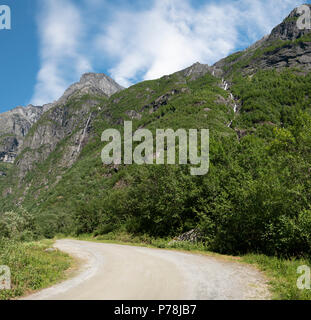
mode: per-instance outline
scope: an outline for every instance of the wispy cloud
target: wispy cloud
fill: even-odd
[[[235,29],[228,31],[234,21],[231,17],[227,18],[224,10],[213,5],[208,7],[207,12],[199,12],[192,8],[187,1],[157,1],[151,9],[140,13],[128,12],[117,13],[115,19],[103,35],[99,35],[96,41],[99,48],[111,56],[116,57],[119,61],[110,71],[113,77],[123,85],[128,85],[142,75],[143,79],[153,79],[173,72],[197,61],[212,61],[225,54],[234,48],[238,35]]]
[[[83,72],[91,70],[90,62],[87,54],[83,53],[83,43],[84,33],[86,29],[82,20],[81,11],[71,1],[63,0],[41,0],[41,9],[38,15],[38,26],[40,42],[40,51],[41,67],[37,77],[37,82],[32,100],[33,104],[39,105],[44,103],[51,102],[61,96],[68,85],[78,76]]]
[[[194,8],[189,0],[159,0],[149,9],[138,13],[134,11],[117,11],[113,22],[107,27],[106,32],[97,38],[97,45],[104,52],[113,57],[117,57],[118,61],[109,71],[116,80],[126,87],[140,78],[147,79],[153,79],[186,67],[197,61],[211,64],[228,54],[238,47],[246,46],[270,31],[273,26],[281,21],[300,1],[290,0],[264,0],[206,1],[206,4],[198,8]]]
[[[211,0],[201,1],[200,7],[190,0],[154,0],[142,5],[141,1],[133,1],[119,0],[117,4],[100,0],[39,0],[44,3],[39,17],[42,67],[38,75],[38,81],[33,99],[35,103],[47,102],[58,98],[72,80],[77,78],[82,72],[94,69],[99,72],[107,70],[112,77],[122,85],[127,86],[144,79],[153,79],[176,71],[186,67],[197,61],[210,64],[227,55],[238,48],[245,47],[269,32],[277,24],[296,6],[302,3],[298,0]]]

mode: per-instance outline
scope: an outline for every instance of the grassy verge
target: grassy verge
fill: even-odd
[[[10,267],[11,272],[12,290],[0,290],[0,300],[7,300],[16,298],[33,292],[40,289],[48,287],[66,278],[66,272],[73,264],[73,259],[69,256],[59,251],[47,252],[46,249],[52,247],[53,241],[49,240],[45,240],[38,242],[26,243],[10,241],[11,240],[0,240],[0,265],[6,265]]]
[[[262,271],[267,275],[270,280],[271,292],[273,293],[274,299],[279,300],[311,300],[311,290],[302,290],[298,289],[297,284],[297,280],[300,275],[297,272],[297,267],[305,265],[311,267],[311,259],[282,259],[275,257],[270,257],[263,255],[257,255],[251,254],[243,257],[242,260],[247,263],[254,264]]]
[[[299,266],[306,265],[311,267],[311,259],[285,259],[256,254],[250,254],[239,257],[234,257],[226,256],[227,259],[237,260],[242,263],[250,264],[255,266],[260,270],[265,273],[269,281],[271,294],[274,300],[311,300],[311,290],[299,290],[297,287],[297,280],[299,276],[297,273],[297,269]],[[171,243],[171,239],[156,239],[145,236],[135,236],[125,233],[111,233],[106,235],[94,237],[90,235],[80,235],[77,239],[82,240],[129,245],[178,250],[189,251],[196,253],[206,254],[216,256],[222,256],[215,253],[209,252],[205,246],[201,243],[194,244],[187,242],[177,242]]]

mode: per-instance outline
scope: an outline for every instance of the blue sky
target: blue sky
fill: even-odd
[[[39,105],[56,100],[71,83],[78,81],[83,72],[104,72],[126,87],[141,80],[157,78],[184,68],[198,61],[211,64],[233,52],[246,47],[266,34],[286,17],[293,8],[309,1],[285,0],[133,0],[0,0],[0,5],[9,5],[12,11],[12,30],[0,30],[0,59],[1,65],[0,90],[0,113],[20,105],[34,104]]]

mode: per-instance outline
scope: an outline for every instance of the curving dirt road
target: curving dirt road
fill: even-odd
[[[264,276],[252,267],[234,262],[229,262],[221,258],[164,250],[71,240],[60,240],[56,242],[55,247],[85,261],[78,275],[62,283],[41,291],[25,298],[27,300],[143,300],[224,300],[269,299],[270,295]]]

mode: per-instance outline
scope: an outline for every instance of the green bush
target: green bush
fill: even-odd
[[[20,208],[15,211],[11,211],[0,214],[0,238],[6,238],[16,240],[26,241],[30,241],[36,239],[38,235],[34,216],[26,211],[24,208]]]

